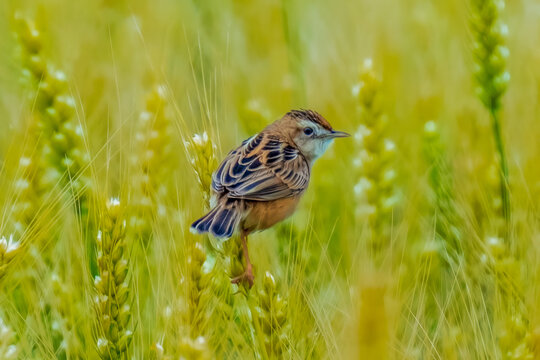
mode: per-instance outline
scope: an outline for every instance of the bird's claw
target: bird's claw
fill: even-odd
[[[233,284],[237,284],[237,285],[243,282],[247,282],[249,286],[250,290],[251,289],[254,283],[254,276],[251,267],[248,267],[243,274],[240,275],[231,279],[231,283]]]

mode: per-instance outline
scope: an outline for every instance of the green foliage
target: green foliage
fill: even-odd
[[[504,42],[508,32],[508,26],[500,20],[500,11],[504,9],[505,4],[504,0],[471,0],[473,10],[471,26],[475,37],[473,54],[476,62],[475,76],[478,84],[477,92],[480,99],[490,114],[492,123],[493,132],[499,163],[499,174],[500,190],[502,201],[502,213],[507,223],[507,227],[505,236],[508,237],[511,213],[509,185],[509,173],[501,127],[500,112],[502,106],[501,99],[507,88],[511,76],[506,69],[506,61],[509,55],[509,51]]]
[[[446,1],[240,1],[6,0],[0,8],[0,185],[0,359],[163,359],[540,359],[540,250],[538,140],[538,96],[540,24],[536,4],[531,0],[504,3],[496,0]],[[255,278],[254,288],[231,284],[231,278],[242,273],[245,265],[238,237],[224,242],[189,232],[189,225],[211,207],[211,174],[230,150],[292,108],[311,108],[321,113],[336,128],[356,135],[336,143],[313,165],[309,188],[290,221],[248,237]],[[114,194],[123,200],[103,202]]]
[[[132,315],[129,298],[129,287],[127,252],[127,245],[125,239],[126,220],[124,218],[122,206],[118,199],[113,198],[107,204],[100,222],[100,229],[97,239],[97,247],[98,251],[97,260],[99,272],[94,281],[96,293],[95,299],[97,311],[97,340],[96,345],[101,359],[124,359],[132,338],[132,331],[128,327]]]
[[[16,344],[15,334],[4,322],[1,317],[0,320],[0,357],[5,360],[16,359],[18,351]]]
[[[388,118],[384,111],[383,95],[381,91],[381,82],[374,73],[372,60],[367,58],[364,62],[360,77],[360,81],[354,91],[360,105],[361,123],[356,134],[356,138],[359,146],[359,152],[356,160],[361,177],[354,189],[360,199],[357,211],[360,222],[368,218],[371,235],[371,244],[376,253],[384,250],[388,245],[394,214],[394,209],[399,200],[396,189],[396,183],[397,174],[392,162],[395,158],[396,144],[385,136],[386,129],[388,125]]]

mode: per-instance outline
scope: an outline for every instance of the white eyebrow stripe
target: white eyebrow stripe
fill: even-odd
[[[321,133],[321,129],[322,129],[320,125],[309,120],[301,120],[299,123],[301,127],[305,128],[308,127],[314,129],[316,135],[318,135]]]

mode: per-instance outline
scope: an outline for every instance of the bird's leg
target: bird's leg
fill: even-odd
[[[240,282],[247,281],[250,289],[252,287],[254,282],[253,267],[250,261],[249,256],[247,242],[247,235],[243,230],[240,235],[243,249],[243,254],[246,261],[246,267],[244,273],[232,279],[230,283],[239,284]]]

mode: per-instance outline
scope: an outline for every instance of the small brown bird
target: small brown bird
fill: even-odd
[[[212,176],[212,199],[210,212],[190,225],[192,231],[200,234],[208,232],[219,238],[228,239],[238,231],[241,238],[246,265],[245,272],[232,280],[232,284],[247,281],[251,288],[254,280],[252,265],[249,258],[247,243],[247,238],[250,233],[268,228],[292,215],[309,182],[312,166],[315,160],[322,155],[335,138],[350,136],[347,133],[333,130],[330,124],[317,112],[309,110],[292,110],[257,134],[244,141],[241,146],[230,152]]]

